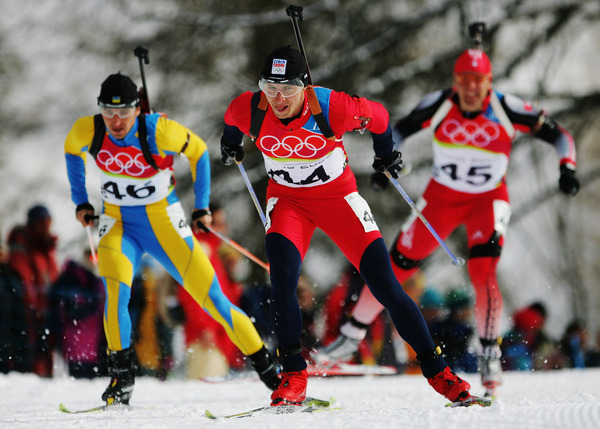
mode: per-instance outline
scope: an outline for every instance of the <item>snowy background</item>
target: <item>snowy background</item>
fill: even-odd
[[[399,428],[422,429],[597,429],[600,425],[600,398],[597,387],[600,369],[579,371],[569,370],[539,373],[505,373],[505,385],[499,391],[499,397],[491,407],[445,408],[446,400],[432,390],[422,376],[349,377],[345,378],[313,378],[309,380],[308,395],[324,399],[335,397],[338,411],[282,416],[264,416],[232,420],[209,420],[203,415],[206,408],[219,417],[268,405],[270,392],[257,380],[246,380],[217,384],[211,384],[199,381],[175,381],[161,382],[155,379],[137,378],[131,405],[139,408],[131,410],[117,410],[92,414],[68,415],[57,410],[59,402],[74,410],[100,406],[99,396],[106,386],[106,380],[81,381],[65,378],[44,380],[32,375],[0,375],[0,428],[33,429],[128,428],[257,428],[266,429],[286,427],[297,429],[380,429]],[[472,393],[481,393],[476,375],[464,378],[473,385]]]
[[[545,303],[549,311],[548,330],[557,338],[575,315],[587,321],[592,334],[599,328],[600,230],[597,226],[600,168],[597,143],[600,133],[600,58],[597,48],[600,37],[600,2],[583,0],[426,0],[387,0],[374,3],[367,0],[301,2],[305,13],[301,28],[314,82],[385,103],[394,121],[409,111],[424,93],[450,85],[453,59],[468,45],[466,24],[477,20],[486,22],[489,31],[483,45],[493,60],[495,88],[516,94],[543,107],[575,136],[578,153],[578,175],[584,187],[573,200],[558,193],[558,164],[554,148],[524,136],[516,141],[507,175],[514,213],[498,271],[505,299],[504,330],[513,311],[536,300]],[[231,222],[231,237],[264,259],[264,240],[258,217],[237,170],[220,165],[218,144],[226,105],[239,92],[255,89],[257,74],[265,54],[280,44],[297,45],[285,10],[289,2],[270,0],[216,2],[191,0],[86,0],[0,0],[0,97],[0,179],[3,203],[0,209],[0,235],[3,240],[12,226],[23,221],[27,210],[34,203],[46,203],[54,217],[54,230],[59,236],[59,259],[78,258],[87,242],[84,230],[75,222],[65,170],[63,141],[78,116],[96,113],[99,85],[107,75],[120,70],[140,83],[139,63],[132,50],[140,44],[150,50],[150,64],[144,66],[151,105],[193,129],[208,142],[213,162],[212,199],[223,203]],[[386,241],[391,244],[410,209],[392,188],[378,195],[368,185],[372,152],[369,137],[349,134],[346,144],[362,195],[369,201]],[[305,263],[305,274],[314,281],[319,297],[335,284],[346,262],[335,246],[318,231]],[[404,159],[413,169],[400,183],[414,200],[420,195],[428,180],[431,157],[429,133],[423,132],[404,145]],[[470,290],[466,270],[455,267],[440,249],[425,267],[428,283],[443,290],[462,285]],[[260,156],[250,145],[245,165],[259,198],[264,196],[265,176]],[[181,201],[191,210],[191,194],[187,161],[176,160]],[[88,189],[93,206],[101,208],[95,165],[88,174]],[[453,253],[465,257],[464,231],[459,229],[447,242]],[[259,268],[253,276],[265,279]]]

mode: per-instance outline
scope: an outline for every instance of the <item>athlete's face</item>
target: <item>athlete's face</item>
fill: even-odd
[[[476,112],[481,110],[483,103],[491,88],[491,78],[489,75],[477,73],[460,73],[454,75],[454,86],[458,94],[461,110],[468,112]]]
[[[126,117],[122,117],[115,113],[112,117],[102,115],[106,128],[110,133],[114,137],[118,139],[123,139],[133,127],[135,123],[137,117],[140,113],[140,107],[136,107],[133,114]]]
[[[281,92],[277,92],[275,96],[271,97],[265,94],[270,105],[276,117],[280,119],[285,119],[294,117],[300,114],[304,105],[304,89],[294,95],[289,97],[284,97]]]

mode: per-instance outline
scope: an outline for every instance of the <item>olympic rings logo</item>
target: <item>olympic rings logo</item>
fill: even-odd
[[[107,171],[114,174],[120,174],[125,173],[130,176],[137,177],[143,175],[146,170],[152,168],[143,159],[143,154],[139,153],[134,157],[127,153],[121,152],[114,155],[110,152],[106,150],[100,150],[97,156],[97,161],[106,168]]]
[[[269,153],[276,158],[288,158],[294,156],[307,159],[314,158],[318,152],[326,147],[327,141],[321,137],[316,135],[312,135],[303,140],[299,137],[295,136],[286,136],[281,142],[276,136],[265,136],[261,138],[259,144],[263,151]]]
[[[444,122],[441,128],[443,135],[449,138],[450,142],[461,145],[465,145],[471,143],[479,147],[485,147],[500,136],[500,128],[495,122],[488,122],[481,124],[471,120],[465,121],[462,123],[455,119],[451,119]]]

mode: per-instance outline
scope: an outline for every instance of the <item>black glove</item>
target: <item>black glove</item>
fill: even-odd
[[[371,175],[370,182],[370,184],[371,188],[377,192],[382,192],[389,187],[389,180],[385,174],[380,172],[376,172]]]
[[[398,174],[402,168],[402,164],[401,153],[397,151],[393,150],[391,153],[381,158],[376,157],[372,165],[375,170],[379,172],[385,173],[386,169],[390,173],[393,178],[398,179]]]
[[[212,215],[211,211],[210,210],[202,209],[197,209],[199,210],[195,210],[192,214],[192,224],[196,224],[196,227],[203,231],[203,232],[208,233],[209,231],[207,227],[201,222],[199,220],[203,217],[207,215]]]
[[[565,164],[560,166],[560,170],[559,187],[561,191],[565,194],[569,196],[574,196],[578,191],[580,187],[580,183],[575,174],[575,170],[571,168]]]
[[[87,203],[79,204],[76,208],[76,216],[80,211],[85,210],[90,210],[94,213],[94,208],[89,202],[85,202]],[[84,217],[84,219],[86,223],[92,220],[98,219],[99,217],[98,216],[86,214]]]
[[[232,161],[241,162],[243,161],[245,154],[243,147],[243,143],[238,144],[234,144],[230,143],[223,138],[221,138],[221,148],[222,162],[227,166],[231,165]]]

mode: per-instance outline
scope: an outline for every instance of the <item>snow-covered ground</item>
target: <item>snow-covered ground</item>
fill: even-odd
[[[597,387],[600,380],[600,369],[507,373],[498,398],[490,408],[445,408],[446,401],[432,390],[421,375],[405,375],[378,377],[314,378],[309,380],[309,395],[325,399],[334,397],[339,410],[329,412],[280,416],[269,415],[235,420],[210,420],[203,415],[206,408],[219,416],[267,405],[270,392],[257,380],[250,379],[213,384],[194,380],[171,380],[164,382],[151,378],[138,378],[131,404],[139,408],[88,414],[70,415],[59,412],[58,406],[60,402],[73,409],[86,408],[101,404],[99,399],[108,379],[77,380],[62,376],[52,379],[41,379],[36,376],[13,373],[0,376],[0,428],[43,428],[47,429],[90,428],[256,428],[345,428],[368,428],[495,429],[541,428],[546,429],[596,429],[600,427],[600,395]],[[473,386],[472,393],[481,393],[477,375],[464,376]]]

